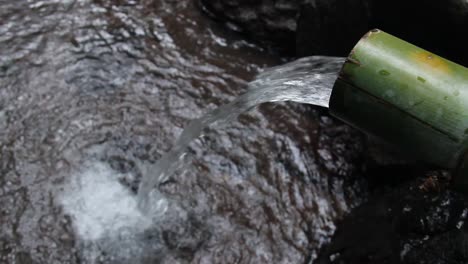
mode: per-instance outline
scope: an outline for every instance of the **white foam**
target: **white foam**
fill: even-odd
[[[64,189],[59,198],[65,212],[72,217],[75,231],[81,239],[92,241],[124,235],[130,235],[142,232],[151,226],[151,219],[138,210],[136,196],[131,193],[127,188],[118,182],[119,174],[111,169],[108,165],[101,163],[95,163],[86,167],[71,177],[71,180]]]

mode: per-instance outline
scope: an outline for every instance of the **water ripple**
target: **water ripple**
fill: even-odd
[[[263,68],[281,63],[276,57],[263,53],[261,48],[229,34],[207,19],[195,7],[193,1],[67,0],[20,1],[0,0],[0,154],[0,263],[128,263],[129,255],[135,263],[298,263],[311,259],[332,234],[335,222],[359,201],[352,183],[359,169],[350,165],[360,155],[359,142],[337,141],[349,132],[342,125],[328,121],[312,108],[291,104],[262,105],[259,109],[234,120],[223,131],[207,130],[205,136],[191,143],[188,167],[181,168],[161,188],[165,195],[181,203],[166,209],[165,217],[154,219],[151,226],[140,224],[145,231],[131,232],[122,224],[117,236],[99,236],[111,227],[87,221],[76,204],[103,193],[104,188],[121,191],[121,198],[97,196],[97,202],[110,201],[104,204],[83,204],[102,212],[115,212],[116,206],[129,209],[144,167],[155,162],[171,148],[183,127],[209,110],[231,101],[245,90],[249,80]],[[88,239],[80,226],[89,222],[92,239]],[[105,214],[103,220],[108,221],[113,214]],[[139,217],[132,210],[129,217]],[[70,188],[80,183],[83,188]],[[332,145],[340,142],[337,151]]]

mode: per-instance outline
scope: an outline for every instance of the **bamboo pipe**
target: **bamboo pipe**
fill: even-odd
[[[330,100],[330,114],[365,132],[376,136],[400,148],[417,159],[452,170],[456,186],[468,191],[468,69],[415,46],[375,28],[367,33],[358,43],[348,57],[333,88]]]

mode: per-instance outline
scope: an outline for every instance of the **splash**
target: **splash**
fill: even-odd
[[[138,210],[136,197],[130,191],[130,190],[118,182],[118,178],[122,176],[103,163],[95,163],[86,166],[73,176],[71,181],[65,188],[60,198],[63,207],[66,213],[73,217],[76,231],[80,238],[90,241],[96,241],[104,238],[121,237],[122,234],[136,234],[142,232],[151,226],[151,219]]]

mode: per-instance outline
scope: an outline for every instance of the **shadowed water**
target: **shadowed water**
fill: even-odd
[[[154,186],[164,198],[159,205],[144,214],[138,210],[136,192],[140,181],[164,154],[174,148],[174,143],[191,121],[253,89],[247,85],[263,69],[285,62],[213,24],[188,0],[156,0],[152,1],[112,0],[26,1],[0,0],[0,263],[309,263],[334,232],[336,223],[366,195],[359,183],[362,145],[349,128],[333,120],[316,107],[285,102],[265,103],[229,121],[220,129],[204,128],[202,136],[188,143],[185,165]]]

